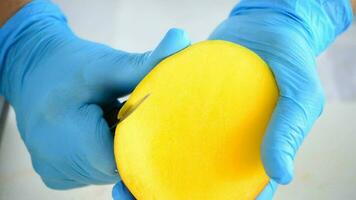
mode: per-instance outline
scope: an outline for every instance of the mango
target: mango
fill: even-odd
[[[114,142],[114,151],[118,169],[122,179],[137,200],[224,200],[255,199],[269,181],[261,160],[260,149],[265,131],[279,96],[278,89],[272,73],[267,65],[260,57],[250,50],[242,46],[225,41],[214,40],[197,43],[163,60],[141,81],[120,111],[118,116],[121,121],[117,127]]]

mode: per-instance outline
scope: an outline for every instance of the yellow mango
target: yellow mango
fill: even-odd
[[[242,200],[254,199],[263,189],[269,181],[262,164],[260,152],[260,148],[267,125],[278,99],[278,89],[273,76],[267,64],[257,55],[249,49],[230,42],[217,40],[201,42],[191,46],[164,60],[155,67],[138,85],[119,113],[120,122],[116,130],[114,148],[117,166],[124,182],[135,197],[139,200]]]

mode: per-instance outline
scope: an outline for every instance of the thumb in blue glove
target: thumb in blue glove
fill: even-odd
[[[104,117],[105,111],[116,103],[116,99],[131,92],[140,80],[157,64],[164,58],[186,47],[190,44],[184,31],[177,29],[171,29],[166,35],[155,50],[141,54],[124,52],[99,44],[78,38],[69,28],[65,18],[57,6],[46,0],[35,0],[25,6],[12,17],[0,30],[0,91],[15,109],[18,126],[22,138],[31,156],[33,167],[48,187],[58,189],[74,188],[91,184],[107,184],[119,181],[113,153],[113,136]]]

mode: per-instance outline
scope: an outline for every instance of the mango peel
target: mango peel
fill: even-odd
[[[114,142],[114,150],[117,166],[123,181],[137,200],[190,200],[221,200],[254,199],[263,189],[269,180],[264,170],[260,154],[260,149],[265,131],[278,99],[278,89],[272,73],[266,63],[257,55],[249,49],[230,42],[216,40],[197,43],[160,62],[138,85],[119,113],[119,119],[124,118],[117,127]]]

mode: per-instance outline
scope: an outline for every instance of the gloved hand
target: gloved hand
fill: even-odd
[[[221,23],[211,35],[209,39],[216,39],[227,40],[245,46],[259,55],[269,66],[274,74],[280,93],[279,101],[268,127],[262,147],[262,158],[266,172],[271,177],[271,182],[260,195],[258,199],[271,199],[276,188],[277,184],[287,184],[293,179],[293,162],[298,149],[314,123],[321,113],[324,105],[324,94],[316,70],[315,57],[328,47],[333,40],[348,27],[352,20],[352,12],[349,0],[326,0],[322,1],[312,0],[242,0],[233,10],[228,19]]]
[[[65,18],[57,6],[46,0],[35,0],[25,6],[0,29],[0,92],[14,107],[21,136],[31,156],[33,167],[48,187],[58,189],[74,188],[91,184],[100,184],[113,183],[120,180],[116,170],[113,152],[113,137],[103,116],[106,110],[111,108],[118,97],[125,95],[132,91],[138,82],[162,59],[188,46],[190,42],[182,30],[174,29],[170,30],[154,51],[141,54],[118,51],[107,46],[80,39],[69,28]]]

